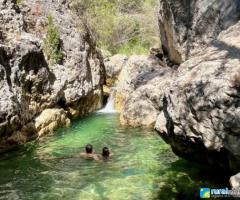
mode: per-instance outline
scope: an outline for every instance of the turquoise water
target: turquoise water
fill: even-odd
[[[20,148],[6,154],[1,155],[0,160],[0,199],[47,200],[65,199],[68,200],[124,200],[195,199],[199,197],[199,187],[204,186],[217,186],[224,184],[223,177],[218,180],[219,177],[211,171],[202,167],[194,165],[179,158],[173,154],[169,146],[152,130],[136,128],[128,128],[120,126],[117,114],[94,114],[82,119],[80,119],[74,122],[71,128],[61,129],[53,136],[46,137],[38,141],[32,142]],[[84,145],[90,142],[94,147],[96,153],[101,152],[102,146],[108,146],[114,154],[109,161],[102,161],[86,160],[78,155],[84,151]]]

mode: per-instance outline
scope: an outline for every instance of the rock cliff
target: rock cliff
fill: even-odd
[[[171,1],[160,0],[159,22],[163,49],[164,53],[168,55],[173,62],[181,64],[177,70],[167,67],[162,68],[155,77],[152,72],[152,78],[144,84],[136,85],[135,89],[128,97],[124,106],[121,116],[126,124],[135,125],[146,125],[146,119],[152,115],[151,123],[155,124],[156,129],[164,140],[169,143],[176,154],[187,159],[224,168],[231,171],[240,171],[240,165],[239,109],[240,103],[240,42],[239,1],[235,0],[227,1],[222,0],[214,1],[203,1],[193,0],[187,1],[169,0]]]
[[[46,130],[50,130],[54,129],[58,126],[69,125],[69,118],[79,116],[95,110],[102,106],[102,86],[104,82],[105,72],[102,58],[95,46],[95,42],[87,26],[82,26],[81,31],[79,31],[78,17],[71,10],[71,5],[62,0],[40,1],[25,0],[17,3],[15,0],[0,0],[0,149],[25,142],[30,139],[38,137],[39,135],[46,134]],[[61,44],[60,42],[63,53],[61,61],[56,64],[50,64],[42,47],[47,33],[48,25],[47,17],[51,15],[54,25],[59,32]],[[54,121],[59,123],[52,126]],[[41,113],[45,112],[44,117]],[[48,127],[50,123],[52,127]]]
[[[169,56],[171,60],[179,64],[188,59],[192,56],[195,55],[205,47],[208,43],[217,38],[218,34],[223,30],[236,23],[239,19],[239,9],[240,5],[239,0],[230,0],[226,1],[222,0],[160,0],[159,19],[159,23],[161,39],[163,49]]]

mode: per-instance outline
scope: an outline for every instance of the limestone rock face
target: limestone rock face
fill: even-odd
[[[133,89],[126,98],[121,117],[124,123],[132,125],[141,125],[152,124],[156,121],[155,128],[164,140],[171,145],[174,152],[178,155],[189,160],[224,168],[228,170],[238,172],[240,169],[240,139],[239,135],[240,131],[240,92],[240,24],[237,20],[238,1],[200,1],[190,1],[192,5],[188,5],[186,1],[168,1],[160,0],[160,23],[162,23],[161,36],[164,49],[175,62],[182,63],[176,71],[167,67],[162,68],[159,73],[150,72],[148,81],[143,81],[141,86]],[[191,30],[186,38],[187,30],[187,26]],[[146,70],[141,73],[147,75]],[[189,19],[193,21],[188,25]],[[135,80],[130,78],[129,82]],[[188,16],[190,10],[191,17]]]
[[[107,83],[109,86],[113,86],[121,71],[126,64],[128,60],[128,57],[124,55],[118,54],[113,56],[112,56],[105,59],[104,61],[106,72],[107,79]]]
[[[170,83],[171,78],[174,74],[174,72],[171,68],[163,67],[158,64],[148,66],[153,69],[147,72],[142,71],[140,82],[136,81],[134,83],[134,89],[128,93],[125,97],[126,98],[120,118],[122,124],[134,126],[141,126],[154,127],[156,119],[159,114],[159,112],[163,106],[161,100],[164,94],[163,92]]]
[[[41,129],[35,127],[35,119],[46,109],[63,109],[67,112],[69,117],[73,117],[86,114],[102,107],[102,86],[104,83],[105,71],[102,57],[96,49],[94,40],[89,30],[83,28],[80,33],[77,18],[66,1],[41,1],[41,5],[35,1],[29,0],[25,0],[18,6],[15,1],[0,0],[0,148],[3,148],[24,142],[27,140],[38,136],[37,132]],[[61,63],[54,65],[49,64],[43,51],[43,40],[47,32],[47,18],[48,14],[52,16],[55,25],[59,31],[63,53],[63,59]],[[61,127],[64,124],[58,120],[64,113],[56,111],[54,119],[59,122]],[[22,140],[17,138],[23,138]]]
[[[132,92],[136,90],[136,88],[140,86],[145,84],[152,78],[154,77],[153,72],[156,72],[155,76],[160,68],[163,68],[160,64],[160,60],[158,58],[150,56],[131,56],[123,67],[120,73],[117,81],[115,102],[117,110],[122,111],[128,97]]]
[[[235,171],[240,170],[239,137],[239,70],[240,59],[239,55],[240,43],[239,30],[240,26],[239,19],[239,1],[189,1],[170,1],[160,0],[160,9],[159,20],[163,49],[167,52],[171,59],[178,63],[184,62],[180,66],[170,86],[164,91],[163,106],[162,110],[157,118],[156,127],[162,137],[171,145],[174,152],[183,157],[191,160],[223,167]]]
[[[201,162],[206,162],[236,171],[240,169],[240,157],[239,118],[239,73],[240,59],[239,55],[240,43],[240,22],[221,33],[217,40],[213,41],[209,47],[203,52],[183,63],[179,68],[176,76],[170,86],[165,92],[163,101],[164,105],[161,115],[157,118],[156,128],[164,139],[171,145],[175,153],[185,158]]]
[[[39,136],[42,136],[46,134],[53,133],[53,130],[54,132],[56,128],[63,126],[69,126],[70,124],[70,120],[67,116],[67,112],[62,109],[45,109],[35,120],[35,127],[37,131]]]
[[[159,24],[162,44],[164,52],[167,52],[171,60],[179,64],[188,59],[192,56],[197,54],[197,52],[202,51],[209,42],[217,38],[217,37],[221,31],[226,29],[230,26],[237,22],[239,19],[240,4],[238,0],[217,0],[219,1],[213,0],[160,0],[159,20]]]

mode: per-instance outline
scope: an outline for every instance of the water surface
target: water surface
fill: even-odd
[[[1,155],[0,160],[0,199],[47,200],[65,199],[70,200],[151,200],[164,199],[168,200],[175,199],[195,199],[199,197],[199,187],[204,186],[221,186],[223,179],[207,169],[194,165],[179,158],[173,154],[169,146],[152,130],[136,128],[128,128],[120,126],[117,114],[94,114],[82,119],[80,119],[74,122],[71,128],[61,129],[53,136],[46,137],[38,141],[32,142],[14,151]],[[79,155],[84,149],[85,144],[91,143],[98,154],[103,146],[108,146],[114,154],[110,160],[106,162],[96,161],[83,159]]]

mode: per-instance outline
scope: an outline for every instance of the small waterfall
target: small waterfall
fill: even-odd
[[[110,95],[108,99],[108,101],[105,107],[97,112],[101,113],[116,113],[116,111],[114,107],[115,100],[115,96],[114,93],[116,92],[111,91]]]

